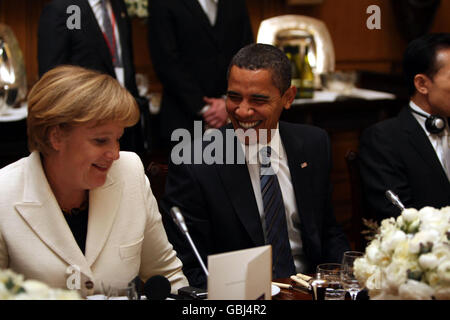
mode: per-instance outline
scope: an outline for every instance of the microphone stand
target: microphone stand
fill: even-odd
[[[387,190],[385,194],[389,201],[397,207],[402,211],[405,210],[405,207],[399,199],[399,197],[390,190]]]
[[[171,208],[170,213],[175,223],[183,234],[185,235],[193,250],[203,270],[207,277],[209,276],[209,273],[205,266],[201,257],[197,250],[197,249],[194,243],[191,238],[183,216],[181,213],[180,209],[175,206]]]

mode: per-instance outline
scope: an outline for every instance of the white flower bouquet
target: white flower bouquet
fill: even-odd
[[[450,207],[446,207],[439,210],[429,207],[424,207],[419,211],[415,209],[405,209],[397,219],[391,218],[382,221],[379,232],[366,248],[364,256],[356,260],[354,264],[354,270],[356,278],[368,289],[371,299],[450,299]]]
[[[41,282],[34,280],[24,280],[23,276],[15,273],[9,269],[7,270],[0,270],[0,300],[80,300],[81,298],[77,291],[58,289],[53,289]]]
[[[148,17],[148,13],[147,9],[148,5],[148,0],[125,0],[125,3],[127,8],[127,12],[130,17],[133,17],[144,18]]]

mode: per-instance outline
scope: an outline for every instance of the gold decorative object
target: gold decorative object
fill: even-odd
[[[320,74],[334,71],[335,67],[335,56],[333,42],[326,26],[323,22],[317,19],[300,15],[284,15],[270,18],[262,21],[259,28],[257,38],[257,42],[275,45],[281,49],[288,44],[300,46],[300,52],[304,52],[304,49],[307,45],[311,47],[311,51],[308,57],[316,79],[315,80],[316,87],[320,87]]]
[[[23,57],[22,53],[12,30],[7,26],[3,24],[0,24],[0,114],[6,111],[7,107],[13,106],[18,102],[22,100],[26,97],[27,89],[26,74]]]

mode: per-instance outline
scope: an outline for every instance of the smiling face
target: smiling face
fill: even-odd
[[[271,71],[264,69],[252,70],[242,69],[234,65],[230,71],[228,83],[227,99],[226,108],[235,130],[240,129],[244,131],[251,129],[255,129],[257,133],[258,141],[261,134],[262,129],[267,130],[267,142],[270,142],[270,129],[276,129],[282,110],[289,108],[295,96],[296,91],[295,87],[291,87],[282,95],[278,88],[273,84]]]
[[[50,134],[50,140],[55,152],[48,156],[51,166],[47,166],[51,171],[50,176],[55,177],[60,181],[57,185],[63,185],[65,189],[74,191],[89,190],[101,186],[105,183],[107,174],[113,162],[118,159],[120,150],[119,139],[123,133],[124,127],[120,124],[116,122],[108,122],[97,126],[91,122],[80,125],[74,126],[69,129],[53,128]]]

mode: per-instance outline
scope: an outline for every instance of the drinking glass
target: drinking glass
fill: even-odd
[[[357,295],[362,288],[360,284],[356,278],[353,271],[354,261],[358,258],[362,257],[364,254],[363,252],[353,251],[348,251],[344,253],[342,264],[341,277],[342,284],[345,290],[349,293],[352,300],[356,300]]]
[[[318,279],[322,279],[326,281],[325,300],[344,300],[346,291],[343,288],[340,275],[342,270],[342,265],[337,263],[326,263],[322,264],[319,264],[316,269]]]

